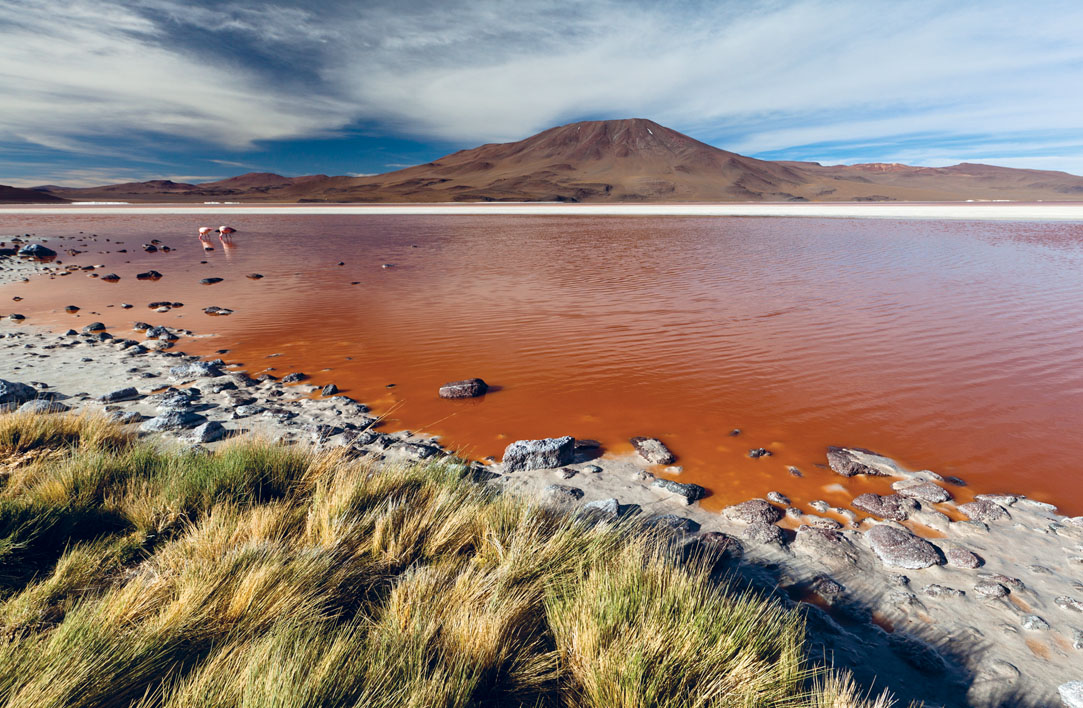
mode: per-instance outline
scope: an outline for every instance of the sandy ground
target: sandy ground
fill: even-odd
[[[633,517],[676,528],[689,543],[721,544],[736,558],[730,570],[759,590],[790,604],[799,601],[808,618],[812,654],[851,669],[865,685],[891,689],[901,697],[946,706],[1057,706],[1057,686],[1083,679],[1083,518],[1064,518],[1052,507],[1020,497],[1000,496],[986,499],[998,520],[967,520],[953,502],[912,501],[903,525],[853,508],[820,506],[815,513],[791,507],[783,497],[711,513],[654,483],[662,468],[636,456],[595,458],[590,446],[580,446],[573,459],[557,468],[508,472],[499,464],[475,466],[490,485],[574,510],[592,502],[602,502],[591,514],[602,519]],[[41,396],[77,411],[90,410],[125,417],[135,429],[148,429],[178,410],[196,418],[158,436],[168,444],[216,446],[218,435],[254,433],[301,444],[348,448],[356,453],[390,461],[429,459],[447,454],[436,440],[408,432],[385,434],[363,404],[341,396],[319,396],[313,386],[269,380],[258,382],[229,369],[176,373],[173,368],[200,361],[182,354],[183,336],[171,350],[155,351],[143,332],[115,330],[107,335],[51,332],[8,319],[0,320],[0,378],[33,385]],[[864,469],[906,481],[927,481],[948,492],[959,481],[945,480],[931,471],[910,471],[872,453],[848,452]],[[873,546],[874,529],[899,528],[904,539],[930,558],[926,563],[885,559]],[[0,281],[33,276],[35,264],[0,258]],[[130,386],[137,392],[126,400],[106,402],[101,397]],[[918,540],[905,529],[917,531],[932,543]]]
[[[736,204],[587,204],[492,203],[399,205],[374,205],[352,204],[336,205],[256,204],[214,205],[137,205],[75,204],[60,206],[0,206],[0,214],[70,214],[74,212],[111,215],[196,213],[229,215],[237,214],[442,215],[681,216],[764,216],[789,217],[977,220],[1022,221],[1083,221],[1083,203],[1051,203],[1037,204],[1003,203],[924,204],[910,203],[872,204],[823,203],[795,204],[760,203]]]

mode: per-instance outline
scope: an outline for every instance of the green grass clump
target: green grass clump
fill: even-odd
[[[54,415],[47,422],[24,415],[0,418],[0,451],[50,447],[54,452],[9,467],[0,480],[0,706],[26,708],[61,706],[164,708],[210,706],[258,708],[527,705],[620,707],[763,706],[881,708],[889,699],[865,700],[845,676],[810,667],[803,657],[803,625],[797,613],[717,580],[714,557],[679,558],[672,538],[632,523],[592,523],[495,492],[466,479],[466,469],[452,462],[382,469],[333,454],[317,455],[266,442],[238,441],[208,455],[172,453],[125,438],[100,422]]]

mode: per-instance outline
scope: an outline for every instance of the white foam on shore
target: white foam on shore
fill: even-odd
[[[504,215],[611,216],[725,216],[968,220],[1027,221],[1083,221],[1083,203],[902,203],[880,204],[829,203],[769,204],[734,203],[716,204],[569,204],[547,203],[391,204],[224,204],[220,205],[188,204],[109,206],[76,203],[63,206],[0,206],[0,214],[57,215],[88,213],[103,215],[175,214],[288,215]]]

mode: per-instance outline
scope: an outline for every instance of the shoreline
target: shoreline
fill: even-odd
[[[921,686],[931,673],[941,678],[938,686],[924,686],[912,696],[945,705],[997,705],[1006,699],[1043,705],[1054,703],[1057,684],[1078,679],[1083,647],[1083,517],[1065,518],[1051,506],[1013,495],[982,495],[969,520],[953,521],[942,509],[960,513],[955,504],[911,497],[904,503],[885,497],[867,500],[860,516],[849,508],[824,506],[811,512],[791,506],[782,495],[735,504],[716,514],[694,503],[695,489],[655,476],[665,465],[653,465],[638,456],[598,457],[592,448],[580,445],[563,464],[510,472],[501,465],[473,465],[494,487],[570,509],[589,507],[601,515],[642,515],[683,534],[690,543],[712,543],[743,559],[737,572],[755,586],[770,589],[784,602],[806,601],[811,645],[856,672],[859,678],[906,696],[905,685]],[[237,368],[209,365],[199,357],[143,347],[142,333],[60,334],[6,320],[0,347],[0,378],[36,386],[38,397],[51,396],[70,408],[128,417],[132,426],[174,426],[161,434],[178,444],[216,446],[222,434],[250,433],[395,461],[430,459],[447,453],[433,437],[407,432],[383,434],[365,405],[342,396],[311,398],[317,387],[253,380]],[[927,471],[912,472],[881,456],[846,448],[831,466],[895,477],[897,487],[952,489],[951,482]],[[0,280],[23,277],[39,270],[34,262],[8,260]],[[930,530],[937,537],[921,541],[892,516]],[[885,532],[900,543],[877,542]]]
[[[104,215],[192,214],[333,215],[426,215],[604,216],[781,217],[959,220],[1083,222],[1083,203],[994,203],[984,202],[962,203],[823,203],[628,204],[488,203],[378,204],[229,204],[88,204],[75,203],[63,206],[0,205],[0,214],[39,215],[66,215],[74,213],[90,213]]]

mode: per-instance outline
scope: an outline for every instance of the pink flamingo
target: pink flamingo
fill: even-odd
[[[209,234],[215,230],[211,227],[205,226],[198,229],[199,236],[199,240],[206,243],[209,239]]]
[[[220,234],[220,240],[224,243],[232,241],[231,235],[236,232],[236,229],[228,226],[220,226],[218,230]]]

